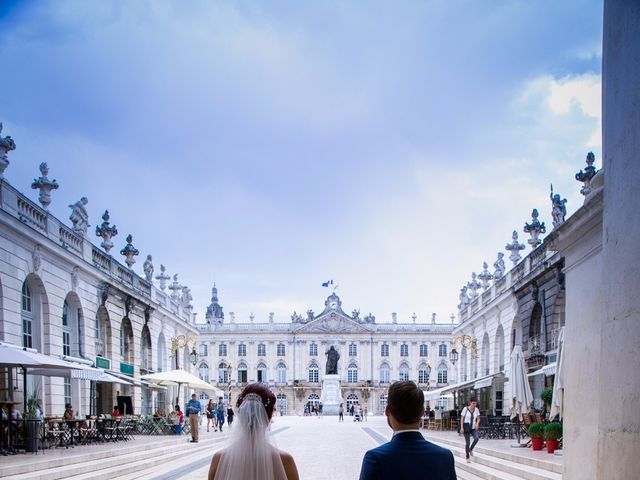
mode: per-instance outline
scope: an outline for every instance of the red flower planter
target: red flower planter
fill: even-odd
[[[534,451],[538,451],[542,450],[544,441],[542,438],[533,438],[531,439],[532,443],[532,448]]]
[[[551,454],[558,448],[559,441],[557,440],[546,440],[546,442],[547,452]]]

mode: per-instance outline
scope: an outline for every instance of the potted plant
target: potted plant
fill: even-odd
[[[39,392],[37,388],[28,398],[24,415],[25,433],[25,450],[28,452],[37,452],[39,447],[40,440],[41,418],[41,412],[39,406]]]
[[[548,387],[542,391],[540,397],[543,402],[546,406],[548,409],[551,405],[553,396],[553,389],[552,387]]]
[[[547,450],[548,453],[553,453],[558,448],[559,440],[562,436],[562,424],[556,422],[552,422],[544,426],[544,438],[546,442]]]
[[[535,450],[542,450],[543,445],[544,429],[544,425],[541,423],[533,423],[529,426],[527,431],[531,439],[532,443],[532,448],[535,452]]]

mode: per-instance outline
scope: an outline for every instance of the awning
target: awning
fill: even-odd
[[[538,369],[533,372],[530,373],[526,376],[531,377],[539,375],[551,376],[556,374],[556,362],[553,362]]]
[[[118,372],[112,370],[108,370],[107,373],[117,378],[118,378],[120,384],[131,384],[139,386],[142,385],[141,381],[134,378],[128,375]]]
[[[468,381],[463,382],[443,388],[441,393],[445,393],[457,391],[464,390],[470,387],[476,389],[485,387],[491,385],[494,379],[499,380],[506,380],[503,372],[500,372],[489,375]]]
[[[426,391],[424,391],[424,399],[427,400],[436,400],[440,398],[443,394],[443,390],[448,387],[442,387],[437,389]]]
[[[147,380],[142,380],[141,382],[143,387],[146,388],[152,389],[153,390],[164,391],[168,390],[166,386],[159,385],[146,381]]]

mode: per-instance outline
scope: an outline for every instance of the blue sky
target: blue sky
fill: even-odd
[[[35,200],[29,186],[43,160],[62,187],[53,193],[52,213],[67,220],[69,204],[86,195],[94,229],[106,207],[121,234],[114,241],[119,251],[130,231],[141,254],[134,268],[140,273],[147,252],[191,289],[201,320],[215,280],[225,312],[234,311],[239,322],[253,313],[262,321],[273,311],[277,321],[287,321],[292,311],[321,310],[327,291],[319,284],[333,277],[346,311],[374,312],[378,321],[389,321],[393,311],[405,322],[415,311],[420,321],[429,321],[433,311],[442,322],[456,309],[459,289],[486,260],[491,265],[516,228],[519,232],[535,206],[551,228],[549,183],[568,200],[569,213],[580,206],[579,184],[573,178],[591,149],[601,167],[600,100],[602,2],[578,1],[237,2],[54,1],[0,3],[0,56],[2,60],[0,119],[17,144],[5,177]]]

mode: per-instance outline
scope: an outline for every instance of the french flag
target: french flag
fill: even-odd
[[[334,284],[333,280],[330,280],[322,283],[322,287],[328,287],[333,285]]]

